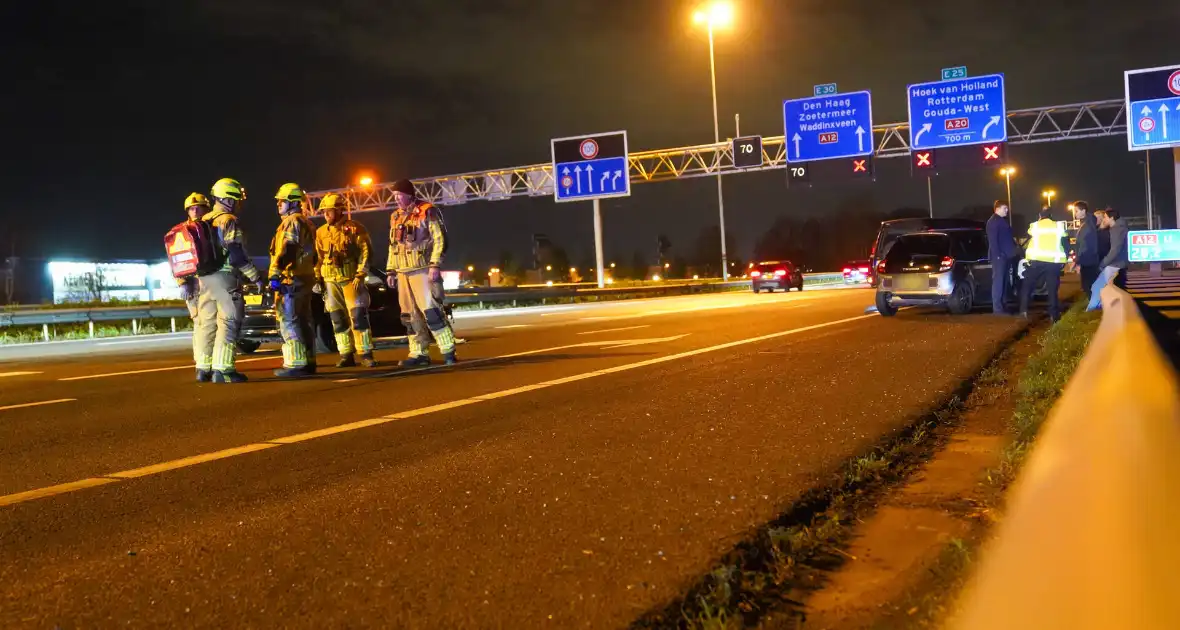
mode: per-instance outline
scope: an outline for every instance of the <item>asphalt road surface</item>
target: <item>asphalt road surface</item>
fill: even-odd
[[[0,627],[620,627],[676,596],[754,526],[768,521],[839,466],[928,408],[967,377],[1021,325],[1017,319],[908,309],[892,319],[863,314],[872,292],[850,290],[766,295],[739,293],[574,306],[460,319],[462,365],[401,372],[391,368],[336,370],[328,366],[314,379],[281,382],[270,376],[279,356],[262,353],[239,365],[253,380],[241,385],[196,384],[185,349],[138,347],[53,359],[0,362]],[[387,348],[377,358],[391,365],[405,350]]]

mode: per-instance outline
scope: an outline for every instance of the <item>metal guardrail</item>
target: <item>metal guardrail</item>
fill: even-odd
[[[665,284],[602,288],[575,285],[530,287],[482,288],[447,293],[447,302],[454,304],[494,304],[516,302],[531,302],[590,296],[616,297],[626,295],[656,296],[690,294],[746,287],[750,286],[750,280],[725,282],[691,281],[673,281]],[[68,309],[25,309],[0,312],[0,328],[15,326],[41,326],[118,321],[132,321],[156,318],[188,318],[187,307],[142,305],[126,307],[103,307]],[[843,274],[827,273],[823,274],[804,274],[805,286],[843,283]]]
[[[1180,508],[1180,382],[1129,294],[1109,286],[1102,291],[1103,318],[1089,348],[1048,417],[1029,458],[1009,494],[1007,514],[991,544],[984,549],[981,566],[951,627],[957,630],[1038,629],[1106,630],[1111,628],[1180,629]]]

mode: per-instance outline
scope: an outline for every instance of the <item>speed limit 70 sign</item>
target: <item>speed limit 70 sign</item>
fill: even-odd
[[[759,167],[763,165],[762,140],[761,136],[751,136],[749,137],[735,138],[732,142],[733,162],[735,167],[740,168],[744,168]]]

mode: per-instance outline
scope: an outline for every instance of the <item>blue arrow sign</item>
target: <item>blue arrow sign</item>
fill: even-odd
[[[1136,262],[1155,262],[1180,260],[1180,230],[1150,230],[1148,231],[1133,231],[1128,233],[1128,244],[1129,260]]]
[[[910,139],[911,150],[917,150],[1007,141],[1006,105],[1003,73],[911,85],[907,88],[909,109]]]
[[[1180,65],[1176,66],[1129,71],[1125,72],[1125,93],[1129,151],[1180,146]]]
[[[857,157],[871,155],[873,151],[871,96],[868,91],[855,92],[788,100],[783,103],[786,155],[788,162],[804,162],[818,160]]]
[[[626,132],[612,132],[601,134],[553,139],[551,144],[555,201],[560,202],[626,196],[630,195],[630,184]]]

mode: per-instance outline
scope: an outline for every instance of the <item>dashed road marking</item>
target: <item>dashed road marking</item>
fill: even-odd
[[[640,325],[636,326],[588,331],[577,333],[579,335],[588,335],[613,332],[617,332],[640,329],[650,327],[650,325]]]
[[[59,378],[58,381],[75,381],[120,376],[150,373],[188,369],[195,369],[196,365],[190,364],[191,365],[171,366],[167,367],[106,373],[85,375],[81,376]],[[245,363],[281,359],[281,355],[246,359],[237,359],[234,363]]]
[[[66,398],[60,399],[27,403],[16,404],[4,406],[0,406],[0,411],[49,405],[77,401],[73,398]]]
[[[10,372],[0,372],[0,378],[9,377],[24,376],[41,374],[44,372],[36,371],[14,371]]]

